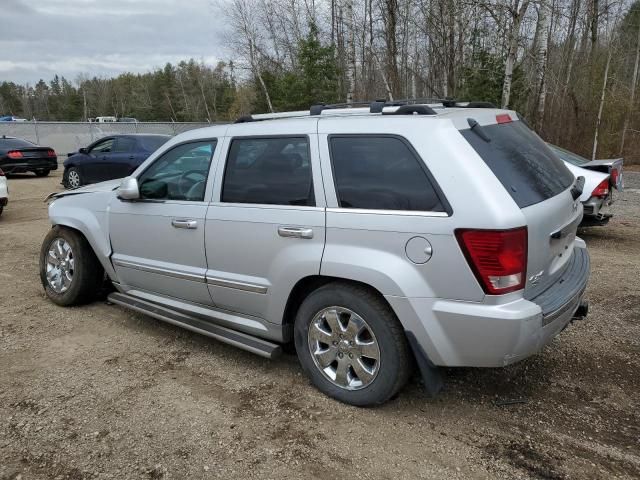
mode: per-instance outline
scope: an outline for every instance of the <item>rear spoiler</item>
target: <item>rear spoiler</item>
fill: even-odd
[[[623,168],[623,158],[617,158],[611,159],[594,160],[579,166],[583,168],[604,173],[609,174],[611,178],[611,185],[619,191],[623,190],[622,172]]]

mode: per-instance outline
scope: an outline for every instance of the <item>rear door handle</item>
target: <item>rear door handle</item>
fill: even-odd
[[[196,220],[188,219],[174,219],[171,221],[171,225],[175,228],[190,229],[196,229],[197,227],[197,222]]]
[[[313,229],[306,227],[301,227],[280,226],[278,229],[278,234],[282,237],[287,237],[298,238],[309,239],[313,238]]]

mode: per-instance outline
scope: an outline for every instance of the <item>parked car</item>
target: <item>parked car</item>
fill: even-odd
[[[27,120],[23,118],[16,117],[11,115],[7,116],[0,116],[0,122],[26,122]]]
[[[0,139],[0,168],[7,174],[33,172],[36,176],[43,177],[49,175],[51,170],[57,170],[58,166],[56,152],[50,147],[39,146],[29,141],[13,137],[3,135]]]
[[[166,143],[127,178],[51,195],[48,215],[53,226],[41,245],[40,274],[47,297],[64,307],[93,299],[106,274],[117,291],[109,295],[110,301],[269,358],[278,355],[282,345],[293,342],[304,371],[319,390],[341,401],[360,406],[384,403],[402,388],[417,363],[429,392],[436,393],[442,385],[442,367],[500,367],[522,360],[548,344],[576,316],[587,314],[583,297],[589,275],[589,254],[575,232],[583,216],[579,199],[584,178],[576,179],[545,143],[509,110],[435,105],[388,105],[374,101],[369,108],[334,108],[318,105],[309,112],[247,117],[240,122],[184,132]]]
[[[99,117],[90,118],[88,119],[90,123],[110,123],[117,122],[117,117],[113,116],[97,116]]]
[[[614,202],[613,190],[623,191],[623,158],[591,161],[577,154],[564,149],[555,145],[549,144],[549,146],[565,163],[574,176],[584,176],[585,184],[580,200],[584,209],[584,217],[581,226],[605,226],[613,215],[605,210]]]
[[[130,174],[153,152],[171,138],[167,135],[145,134],[130,134],[126,135],[115,135],[102,138],[85,148],[81,148],[78,152],[68,154],[68,158],[63,162],[64,170],[62,183],[65,188],[73,188],[98,182],[124,177]]]
[[[7,180],[4,173],[0,168],[0,216],[7,205],[9,194]]]

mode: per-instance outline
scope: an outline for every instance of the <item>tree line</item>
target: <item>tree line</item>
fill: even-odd
[[[519,111],[544,138],[591,158],[624,155],[629,162],[640,162],[640,117],[637,112],[636,88],[640,55],[640,3],[626,0],[216,0],[229,28],[224,41],[234,54],[233,60],[212,66],[190,60],[142,74],[123,74],[111,79],[82,77],[72,81],[59,77],[30,86],[0,82],[0,112],[42,120],[77,120],[98,115],[134,116],[140,120],[228,121],[249,113],[305,109],[315,103],[349,103],[376,99],[447,98],[488,101]]]

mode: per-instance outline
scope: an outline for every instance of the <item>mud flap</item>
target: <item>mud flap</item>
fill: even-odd
[[[434,365],[418,342],[414,334],[409,331],[405,331],[406,335],[417,363],[427,392],[431,397],[435,397],[442,389],[444,385],[444,375],[442,369]]]

